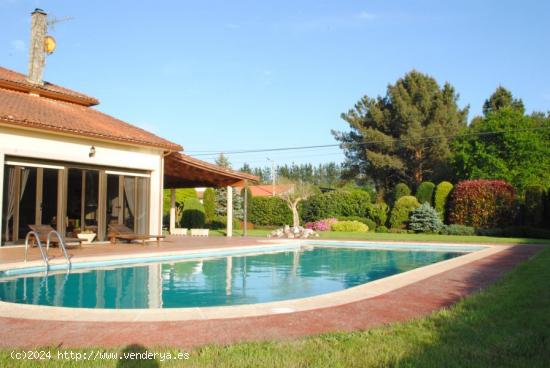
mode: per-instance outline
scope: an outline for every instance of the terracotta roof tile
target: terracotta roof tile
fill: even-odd
[[[0,84],[5,84],[11,88],[9,89],[16,89],[25,92],[33,92],[53,98],[72,102],[84,105],[85,106],[91,106],[99,104],[98,100],[94,98],[72,90],[47,82],[42,85],[34,84],[28,81],[26,75],[1,67],[0,68]]]
[[[114,141],[150,146],[176,151],[182,150],[181,146],[134,126],[98,111],[92,108],[73,103],[66,102],[43,97],[33,96],[29,94],[0,88],[0,122],[15,126],[40,129]]]

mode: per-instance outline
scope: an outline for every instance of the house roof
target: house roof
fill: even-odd
[[[253,175],[228,169],[217,165],[206,162],[178,152],[174,152],[166,156],[164,162],[164,188],[210,187],[239,186],[246,180],[255,182],[260,179]]]
[[[34,93],[42,96],[64,101],[76,103],[85,106],[91,106],[99,104],[98,100],[94,98],[72,90],[47,82],[45,82],[41,85],[29,82],[24,74],[19,73],[2,67],[0,67],[0,88],[5,88],[28,93]]]
[[[58,98],[61,94],[79,99],[81,102],[87,99],[97,100],[57,86],[49,84],[45,85],[54,94],[37,97],[30,92],[19,88],[14,88],[10,85],[2,84],[3,78],[12,78],[10,82],[20,85],[26,84],[24,75],[0,67],[0,123],[15,126],[93,138],[160,148],[173,151],[179,151],[183,149],[181,146],[137,127],[98,111],[83,103],[70,102],[65,98]]]
[[[250,193],[255,197],[262,197],[273,196],[273,185],[257,185],[249,187]],[[275,194],[284,193],[292,189],[293,184],[278,184],[274,186],[274,190]]]

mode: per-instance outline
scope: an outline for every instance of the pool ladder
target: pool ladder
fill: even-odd
[[[31,231],[26,235],[25,242],[25,262],[27,262],[29,243],[30,236],[33,235],[38,245],[42,258],[44,262],[46,273],[49,269],[49,259],[47,253],[48,252],[52,234],[56,236],[59,241],[59,245],[61,248],[68,265],[69,271],[71,267],[71,262],[69,256],[67,252],[65,243],[63,239],[57,231],[53,230],[48,233],[47,237],[46,250],[44,250],[42,243],[38,234],[36,231]]]

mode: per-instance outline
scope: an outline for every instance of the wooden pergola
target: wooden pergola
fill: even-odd
[[[260,179],[253,175],[228,169],[223,167],[200,160],[178,152],[172,152],[164,158],[164,189],[171,189],[170,222],[170,232],[174,230],[176,221],[175,200],[175,190],[179,188],[193,188],[200,187],[227,188],[227,223],[226,232],[228,237],[232,237],[233,227],[233,187],[246,187],[249,182],[256,182]]]

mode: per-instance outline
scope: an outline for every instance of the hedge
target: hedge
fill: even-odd
[[[358,221],[339,221],[331,225],[331,230],[337,232],[368,232],[370,228],[366,225]]]
[[[204,228],[205,222],[205,212],[203,204],[196,198],[187,198],[184,202],[182,215],[181,226],[184,228]]]
[[[415,196],[403,196],[395,203],[394,207],[391,212],[390,219],[390,224],[392,228],[397,229],[402,229],[407,227],[410,214],[413,210],[421,206]]]
[[[407,184],[403,183],[399,183],[395,186],[394,190],[393,201],[394,205],[401,197],[411,195],[411,190]]]
[[[364,217],[370,210],[372,205],[370,201],[370,196],[367,192],[360,190],[346,191],[338,190],[315,195],[302,202],[301,209],[301,215],[303,222],[312,222],[327,218],[342,216],[355,216]]]
[[[351,216],[338,216],[337,219],[339,221],[357,221],[362,223],[368,226],[369,227],[369,231],[374,231],[377,226],[376,222],[367,217]]]
[[[273,225],[278,226],[288,225],[292,224],[292,213],[286,204],[284,200],[278,197],[254,197],[249,199],[248,212],[248,220],[255,225],[265,226],[269,226]]]
[[[542,225],[544,217],[544,211],[545,193],[544,189],[540,186],[528,186],[525,190],[525,224],[532,226],[537,226]]]
[[[371,206],[367,212],[366,217],[370,219],[376,223],[378,225],[382,226],[386,224],[389,211],[389,207],[386,203],[382,202],[380,202]]]
[[[443,181],[437,185],[435,190],[434,201],[434,207],[442,221],[446,220],[446,215],[448,204],[449,197],[453,189],[453,185],[447,181]]]
[[[451,197],[451,207],[449,215],[449,221],[453,223],[471,226],[478,228],[493,228],[504,227],[513,223],[515,219],[515,192],[513,186],[506,182],[501,180],[468,180],[458,183],[455,187]]]
[[[420,204],[429,203],[427,204],[433,205],[433,197],[435,186],[435,184],[431,182],[422,182],[417,189],[416,193],[416,197],[418,200]]]
[[[213,221],[216,215],[215,212],[216,198],[216,194],[213,188],[208,188],[204,191],[203,198],[203,203],[205,212],[206,222],[209,223]]]

